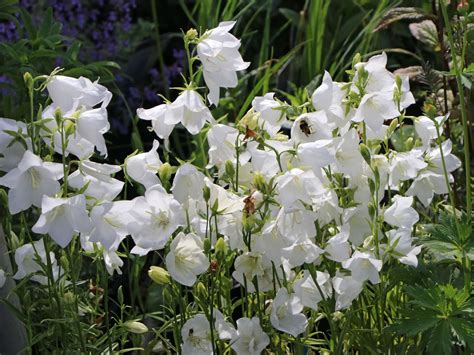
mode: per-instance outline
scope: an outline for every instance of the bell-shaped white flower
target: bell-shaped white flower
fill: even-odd
[[[197,200],[202,199],[203,195],[203,189],[205,185],[205,175],[202,173],[194,166],[189,163],[186,163],[179,167],[175,175],[173,180],[173,184],[171,190],[176,200],[183,204],[187,203],[189,199]]]
[[[422,202],[425,207],[429,206],[435,194],[446,194],[449,192],[444,175],[442,174],[438,174],[429,170],[423,170],[412,183],[406,194],[409,196],[415,196]],[[453,176],[449,173],[448,180],[451,184],[454,180]]]
[[[350,224],[346,224],[342,226],[341,231],[329,239],[326,246],[325,250],[327,254],[326,257],[331,260],[338,262],[342,262],[350,257],[351,249],[349,242],[348,243],[350,232]]]
[[[197,354],[202,355],[212,355],[213,348],[211,342],[210,323],[204,314],[197,314],[185,322],[181,330],[181,335],[183,342],[181,351],[185,355],[193,355]],[[223,339],[229,339],[236,335],[236,331],[232,325],[225,320],[223,315],[219,310],[215,309],[213,311],[213,322],[216,338]]]
[[[420,138],[424,147],[429,147],[432,140],[437,139],[437,134],[436,127],[434,121],[427,117],[423,116],[414,119],[414,126],[417,134]],[[435,118],[439,125],[440,134],[442,134],[443,128],[442,122],[446,117],[441,116]]]
[[[261,253],[252,251],[253,252],[246,252],[236,258],[234,264],[235,271],[231,274],[242,286],[246,287],[247,291],[251,293],[255,292],[253,281],[255,277],[257,278],[260,292],[266,292],[273,288],[273,271],[270,259]]]
[[[112,277],[116,271],[120,276],[122,273],[121,268],[124,264],[123,260],[118,255],[116,250],[104,250],[103,253],[104,262],[108,273]]]
[[[379,272],[382,268],[382,261],[375,258],[370,252],[365,252],[355,251],[351,257],[342,263],[342,267],[351,271],[352,277],[358,281],[362,282],[368,280],[373,284],[376,284],[380,282]]]
[[[265,348],[271,343],[268,335],[261,328],[259,317],[254,317],[251,319],[245,317],[237,320],[237,331],[231,341],[231,348],[235,351],[237,355],[260,355]]]
[[[409,229],[419,220],[419,216],[416,210],[411,207],[413,203],[413,196],[405,197],[398,195],[393,198],[393,203],[389,208],[385,210],[384,214],[384,218],[385,222],[393,226],[400,228],[405,228]]]
[[[376,132],[381,129],[385,120],[389,120],[399,116],[400,114],[397,104],[393,98],[393,94],[389,92],[390,93],[373,93],[364,95],[352,119],[355,122],[360,122],[364,121],[371,130]]]
[[[128,233],[128,225],[132,220],[129,212],[133,205],[132,201],[117,201],[115,202],[107,202],[93,207],[90,213],[91,222],[93,226],[91,230],[86,233],[82,233],[81,235],[87,238],[90,242],[99,243],[107,250],[110,250],[112,247],[117,245]]]
[[[210,355],[213,351],[210,332],[210,325],[208,320],[204,314],[198,314],[186,321],[181,330],[181,334],[183,342],[181,350],[184,355],[191,355],[195,354],[204,355]]]
[[[443,174],[444,176],[444,171],[442,161],[441,151],[438,145],[428,151],[425,156],[425,160],[427,161],[429,170],[434,172],[438,174]],[[459,168],[462,164],[458,157],[451,153],[452,149],[452,143],[450,139],[448,139],[443,142],[441,146],[443,153],[447,172],[449,173]]]
[[[272,303],[272,309],[270,319],[272,326],[278,330],[292,335],[296,337],[305,331],[308,324],[306,316],[302,314],[303,306],[299,297],[294,294],[289,294],[286,288],[280,288],[277,293]]]
[[[17,168],[13,169],[4,176],[0,178],[0,185],[9,187],[8,200],[10,213],[14,214],[27,209],[32,205],[40,207],[44,195],[51,196],[55,195],[60,189],[59,179],[63,178],[63,165],[50,162],[43,162],[40,157],[27,150],[24,154],[22,159],[19,163]]]
[[[338,139],[335,139],[336,143],[335,155],[336,161],[335,165],[338,171],[354,178],[363,174],[365,162],[359,150],[360,139],[356,130],[352,128]]]
[[[100,104],[105,108],[109,103],[112,97],[111,92],[105,87],[84,77],[75,78],[59,75],[55,75],[47,82],[47,89],[50,97],[54,104],[58,106],[64,112],[81,107],[92,108]]]
[[[262,96],[256,96],[252,102],[252,106],[256,112],[260,114],[258,122],[259,127],[269,133],[271,137],[275,136],[279,132],[281,128],[282,124],[286,122],[286,117],[282,110],[277,109],[282,105],[274,99],[274,92],[270,92]]]
[[[107,110],[103,107],[92,109],[84,109],[65,111],[61,110],[64,121],[64,128],[70,133],[67,137],[67,143],[65,151],[65,155],[72,154],[76,156],[80,159],[87,159],[93,154],[95,147],[101,155],[107,156],[107,149],[103,135],[110,130],[110,125],[107,116]],[[55,118],[55,112],[59,107],[53,104],[45,108],[42,114],[42,118],[46,120],[44,125],[47,129],[41,129],[40,134],[47,145],[51,146],[57,154],[63,154],[62,143],[63,138]]]
[[[147,152],[138,154],[133,156],[126,159],[125,164],[125,168],[128,176],[134,180],[142,184],[147,188],[157,184],[161,183],[157,175],[159,169],[162,163],[158,154],[157,150],[159,146],[159,142],[155,139],[151,150]]]
[[[171,243],[170,250],[166,257],[166,264],[168,271],[173,279],[179,283],[186,286],[192,286],[196,281],[197,275],[204,273],[209,267],[209,261],[203,250],[203,244],[201,239],[193,233],[185,234],[181,231],[173,240]]]
[[[419,171],[427,167],[428,165],[423,159],[421,150],[414,149],[408,152],[392,152],[390,162],[390,166],[389,183],[392,188],[397,188],[397,186],[400,181],[404,181],[415,178]]]
[[[87,187],[83,193],[87,196],[100,201],[111,201],[119,195],[125,183],[110,176],[122,170],[121,167],[116,165],[102,164],[86,160],[80,162],[78,169],[68,177],[68,184],[73,188],[80,190],[87,184]]]
[[[365,238],[371,234],[370,217],[368,211],[367,206],[360,206],[356,207],[345,209],[342,217],[343,223],[347,223],[350,229],[349,236],[349,240],[354,246],[358,246],[362,244]]]
[[[46,196],[43,196],[41,208],[42,212],[36,224],[32,227],[32,231],[39,234],[49,234],[54,241],[64,249],[72,239],[74,233],[87,233],[91,230],[92,225],[86,209],[86,203],[84,195],[78,195],[68,198],[53,198]]]
[[[322,168],[326,166],[335,162],[335,152],[334,141],[331,139],[325,139],[323,140],[318,140],[313,142],[303,143],[299,145],[297,151],[299,159],[302,165],[311,167],[311,169],[318,175]]]
[[[158,137],[166,140],[167,141],[172,131],[175,126],[175,123],[170,123],[164,118],[167,116],[173,116],[182,114],[182,107],[176,107],[170,104],[161,104],[152,108],[148,109],[141,108],[137,109],[137,115],[140,119],[144,120],[151,121],[152,128]],[[173,118],[171,121],[174,122]]]
[[[363,283],[352,276],[345,276],[339,273],[338,272],[332,280],[333,287],[335,292],[336,299],[336,303],[335,308],[336,311],[348,308],[351,304],[353,300],[357,298],[362,291],[363,287]]]
[[[134,206],[129,212],[132,217],[131,221],[128,225],[128,229],[136,245],[131,252],[135,254],[146,255],[149,251],[162,249],[166,244],[174,231],[184,223],[184,215],[180,204],[174,199],[172,195],[168,194],[161,185],[154,185],[145,191],[145,196],[141,196],[134,199]]]
[[[244,70],[251,64],[248,62],[244,62],[238,50],[240,46],[240,41],[228,32],[235,26],[235,21],[227,21],[219,23],[218,27],[207,31],[203,35],[197,46],[198,59],[202,62],[204,79],[209,89],[208,99],[211,104],[218,105],[220,93],[219,92],[220,87],[229,88],[237,87],[238,81],[236,72]]]
[[[337,127],[342,128],[345,124],[344,110],[342,106],[342,101],[345,95],[342,89],[332,79],[329,73],[325,71],[321,84],[313,93],[311,99],[313,106],[317,111],[321,110],[325,112],[329,123],[332,124],[335,129]]]
[[[301,209],[301,205],[300,201],[308,204],[312,204],[312,196],[323,190],[324,188],[319,180],[312,171],[305,171],[295,168],[276,178],[277,189],[278,193],[278,199],[284,208],[289,212],[297,209]]]
[[[331,139],[332,135],[331,128],[328,126],[327,117],[324,111],[320,111],[316,112],[306,113],[299,116],[294,122],[292,126],[291,133],[291,140],[296,143],[300,143],[311,142],[318,140],[324,139]]]
[[[332,296],[332,287],[330,275],[326,272],[316,271],[316,277],[317,285],[308,270],[304,270],[303,277],[297,280],[294,284],[294,291],[301,301],[302,305],[317,311],[319,302]]]
[[[167,111],[164,118],[166,124],[176,124],[180,122],[188,131],[190,133],[194,135],[198,134],[204,126],[206,121],[213,123],[214,120],[210,111],[204,104],[200,95],[196,91],[188,89],[183,91],[174,102],[170,104],[172,109]]]
[[[43,268],[47,263],[47,257],[44,245],[43,239],[22,245],[15,250],[15,262],[17,266],[17,271],[13,277],[14,279],[19,280],[32,274],[31,280],[44,284],[48,284],[48,278],[43,272]],[[51,262],[54,280],[58,279],[60,270],[53,252],[50,252],[49,255]]]
[[[5,118],[0,118],[0,171],[7,172],[17,167],[27,149],[31,149],[31,138],[25,137],[23,143],[19,141],[15,141],[15,137],[8,133],[8,131],[15,132],[24,136],[27,134],[27,125],[23,122]]]
[[[391,230],[387,232],[388,241],[389,246],[391,249],[391,254],[396,258],[402,263],[411,266],[417,267],[418,263],[417,255],[421,252],[421,246],[412,246],[411,229],[408,229],[401,228],[396,230]]]
[[[233,162],[236,160],[236,145],[239,132],[235,128],[221,124],[217,124],[210,128],[207,135],[207,139],[209,146],[209,163],[207,168],[214,166],[221,168],[224,166],[225,162],[229,160]],[[242,157],[240,157],[241,161]]]
[[[308,237],[303,239],[299,239],[289,246],[282,249],[281,254],[289,263],[293,267],[300,266],[305,263],[314,263],[319,259],[320,255],[324,253],[324,250],[319,247],[312,241]]]

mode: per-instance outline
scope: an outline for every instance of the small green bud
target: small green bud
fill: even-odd
[[[413,137],[409,137],[406,141],[406,146],[407,150],[411,150],[412,149],[414,145],[414,141]]]
[[[125,321],[127,322],[123,323],[124,328],[128,331],[135,334],[143,334],[147,332],[148,332],[148,327],[142,323],[137,321]]]
[[[368,183],[370,191],[372,195],[375,193],[376,189],[374,180],[373,180],[370,178],[368,178]]]
[[[337,322],[344,318],[344,313],[340,312],[341,311],[337,311],[333,313],[332,316],[333,321]]]
[[[202,282],[198,282],[196,286],[196,291],[198,295],[201,300],[207,300],[208,296],[207,288],[205,286]]]
[[[261,191],[265,191],[266,183],[264,176],[260,173],[255,173],[254,176],[253,180],[253,184],[257,190]]]
[[[65,271],[69,270],[69,262],[67,257],[65,256],[67,255],[61,255],[61,257],[59,259],[60,264]]]
[[[402,80],[400,76],[398,75],[396,75],[395,78],[396,87],[397,87],[399,91],[401,90],[402,82]]]
[[[209,238],[205,238],[203,243],[203,247],[204,253],[208,254],[211,249],[211,242]]]
[[[398,125],[398,121],[397,119],[393,119],[391,122],[387,131],[387,137],[389,138],[393,133],[396,129]]]
[[[164,303],[169,305],[173,303],[174,303],[174,298],[169,289],[170,288],[164,288],[162,292],[163,297],[164,301]]]
[[[11,231],[9,236],[11,248],[14,250],[23,245],[23,243],[20,243],[20,241],[17,235],[14,231]]]
[[[60,125],[61,127],[61,123],[63,119],[62,113],[60,108],[58,107],[57,107],[54,112],[54,118],[59,128]]]
[[[227,251],[227,246],[223,238],[221,236],[217,241],[215,245],[215,250],[218,255],[225,256],[225,255]]]
[[[124,298],[122,285],[120,285],[117,292],[118,298],[117,296],[120,305],[123,305],[124,303]]]
[[[208,186],[204,186],[203,189],[203,197],[206,202],[208,202],[210,198],[210,194],[211,192],[209,187]]]
[[[29,90],[33,90],[34,80],[32,76],[29,72],[25,72],[27,73],[24,73],[23,77],[25,84]]]
[[[149,277],[156,283],[161,285],[165,285],[169,283],[170,281],[170,276],[168,272],[168,271],[161,267],[153,266],[151,266],[148,272]]]
[[[225,163],[225,174],[229,177],[233,177],[235,174],[235,170],[233,162],[231,160],[227,160]]]
[[[361,59],[361,55],[360,53],[356,53],[356,54],[353,58],[352,62],[352,66],[353,68],[356,64],[360,63],[362,58]]]
[[[366,162],[366,163],[370,165],[371,163],[371,154],[368,148],[365,144],[361,143],[359,146],[360,151],[362,156]]]
[[[196,29],[192,28],[188,30],[185,35],[185,39],[190,42],[194,41],[198,36],[198,33]]]
[[[165,162],[159,167],[158,174],[162,183],[164,184],[169,182],[170,179],[172,174],[173,174],[173,168],[169,163]]]
[[[68,291],[64,293],[63,298],[63,299],[66,304],[70,304],[70,305],[74,304],[75,296],[72,292]]]

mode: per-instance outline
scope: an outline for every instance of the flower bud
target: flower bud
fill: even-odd
[[[197,294],[198,295],[200,299],[205,300],[208,298],[208,294],[207,289],[203,283],[202,282],[198,282],[196,286],[196,290]]]
[[[149,277],[156,283],[161,285],[165,285],[169,283],[170,281],[170,276],[168,272],[168,271],[161,267],[153,266],[151,266],[148,272]]]
[[[227,160],[225,163],[225,174],[230,178],[234,176],[235,174],[235,169],[232,161],[231,160]]]
[[[257,190],[264,191],[265,191],[266,183],[264,176],[260,173],[258,173],[258,172],[254,174],[253,183],[253,184]]]
[[[29,72],[25,72],[27,73],[24,73],[23,77],[25,84],[29,90],[31,90],[33,89],[34,81],[32,76]]]
[[[147,326],[140,322],[136,321],[126,321],[123,325],[127,331],[128,331],[135,334],[144,334],[144,333],[148,332],[148,330]]]
[[[195,40],[198,36],[198,33],[196,29],[192,28],[188,30],[185,35],[185,39],[190,42]]]
[[[366,163],[370,165],[371,163],[371,154],[368,148],[365,144],[361,143],[359,146],[360,152],[362,156],[366,162]]]
[[[391,136],[396,129],[398,125],[398,121],[397,119],[393,119],[390,124],[386,134],[387,134],[388,139]]]
[[[210,198],[210,194],[211,192],[209,187],[208,186],[204,186],[203,189],[203,197],[206,202],[208,202]]]
[[[225,255],[227,251],[227,246],[223,238],[221,236],[217,241],[215,245],[215,250],[217,254]]]
[[[205,238],[203,242],[203,247],[204,253],[208,254],[211,249],[211,242],[209,238]]]
[[[165,162],[159,167],[158,172],[160,179],[163,184],[168,183],[173,173],[173,168],[169,163]]]
[[[58,107],[57,107],[54,112],[54,118],[55,120],[57,125],[60,126],[63,119],[61,109]]]
[[[63,300],[66,304],[70,304],[70,305],[74,304],[75,295],[72,292],[68,291],[66,292],[65,292],[63,296]]]

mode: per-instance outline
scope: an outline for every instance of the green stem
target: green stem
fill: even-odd
[[[464,88],[462,82],[462,78],[457,56],[455,52],[455,44],[451,27],[446,8],[446,1],[444,0],[440,1],[441,8],[450,46],[453,68],[455,73],[461,108],[461,116],[463,128],[463,140],[465,164],[466,190],[466,209],[469,225],[472,218],[472,195],[470,179],[471,179],[470,154],[469,131],[468,127],[467,114],[464,92]]]
[[[66,250],[66,255],[70,267],[73,290],[74,300],[74,311],[73,311],[75,322],[74,321],[78,334],[82,353],[87,353],[86,348],[85,342],[80,321],[78,314],[79,308],[78,300],[77,299],[78,295],[77,288],[77,274],[75,269],[76,263],[72,260],[71,251],[73,244],[71,244]]]

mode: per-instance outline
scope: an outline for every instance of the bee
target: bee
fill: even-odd
[[[247,216],[254,214],[256,210],[255,202],[255,198],[251,194],[248,196],[243,200],[244,204],[244,210]]]
[[[308,122],[304,119],[302,119],[299,124],[299,126],[301,130],[307,137],[311,135],[313,132],[311,127]]]

